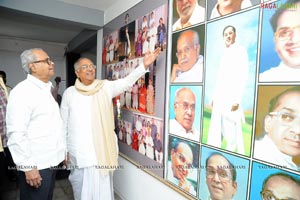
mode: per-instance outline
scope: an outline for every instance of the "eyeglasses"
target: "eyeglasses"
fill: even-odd
[[[279,29],[275,32],[275,35],[276,39],[283,41],[285,40],[289,40],[292,36],[293,32],[294,34],[295,29],[299,31],[300,31],[300,26],[297,26],[293,27],[283,27]]]
[[[189,111],[187,110],[189,109],[194,112],[195,110],[195,104],[190,104],[186,102],[182,102],[184,103],[175,103],[181,106],[185,111]]]
[[[191,52],[192,48],[196,48],[196,45],[192,46],[187,46],[185,47],[181,50],[176,52],[176,56],[179,57],[180,57],[184,54],[182,53],[186,54],[189,54]]]
[[[267,190],[266,191],[262,191],[260,192],[261,196],[262,199],[265,200],[297,200],[293,198],[288,198],[280,199],[275,196],[271,191]]]
[[[83,70],[92,69],[96,69],[96,65],[90,64],[92,65],[83,65],[79,67],[79,68]]]
[[[54,63],[49,57],[43,60],[35,61],[31,63],[38,63],[43,62],[48,64],[49,65],[54,64]]]
[[[179,153],[176,152],[175,154],[183,164],[184,162],[187,169],[192,169],[193,167],[194,166],[190,163],[187,163],[187,159],[186,158],[183,154]]]
[[[218,176],[220,180],[220,181],[224,182],[228,181],[232,179],[232,176],[228,174],[225,170],[221,169],[218,169],[216,170],[211,167],[208,167],[206,170],[206,177],[210,179],[216,176],[214,175],[217,174],[218,174]]]
[[[299,121],[300,119],[300,117],[291,113],[289,113],[285,111],[281,111],[277,112],[270,112],[269,115],[279,117],[279,118],[283,124],[287,125],[291,125],[294,121],[298,119]]]

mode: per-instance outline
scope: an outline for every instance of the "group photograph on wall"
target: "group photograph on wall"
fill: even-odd
[[[172,42],[169,46],[171,60],[168,64],[170,73],[169,90],[169,109],[168,116],[169,122],[166,126],[169,136],[167,158],[165,162],[167,172],[166,179],[192,198],[201,199],[280,199],[284,198],[299,199],[300,194],[299,185],[296,191],[280,188],[280,183],[272,190],[265,184],[272,180],[279,180],[295,189],[295,184],[300,178],[300,132],[299,119],[300,109],[299,105],[300,85],[300,55],[299,48],[300,2],[296,0],[267,1],[249,0],[224,1],[220,0],[204,1],[189,1],[189,9],[185,9],[187,4],[180,0],[173,0],[172,5],[173,10],[172,19]],[[180,171],[171,162],[178,153]],[[282,194],[280,190],[286,190],[288,194]],[[178,151],[175,142],[180,143]],[[194,160],[199,163],[196,167]],[[199,155],[195,159],[195,152]],[[193,187],[196,182],[198,187]],[[194,175],[197,170],[198,176]]]
[[[128,12],[124,14],[124,20],[121,26],[116,30],[104,32],[102,44],[103,44],[102,58],[103,70],[105,78],[109,80],[115,80],[122,79],[128,76],[144,62],[144,57],[148,52],[152,52],[156,49],[160,49],[161,54],[153,64],[149,68],[146,73],[136,80],[134,84],[123,93],[113,99],[113,103],[115,108],[115,130],[119,143],[119,149],[121,154],[141,168],[148,168],[147,170],[162,178],[164,172],[163,167],[165,135],[164,132],[164,103],[165,97],[164,93],[165,87],[166,56],[167,40],[168,4],[164,4],[152,10],[143,13],[133,20],[132,13]]]
[[[116,135],[119,141],[120,154],[138,166],[143,166],[145,170],[189,199],[247,199],[251,200],[264,199],[299,199],[300,193],[298,182],[300,178],[300,128],[299,124],[300,106],[300,0],[225,0],[171,0],[154,9],[139,9],[140,14],[133,17],[130,11],[123,14],[123,22],[117,29],[104,32],[102,58],[104,77],[110,80],[122,79],[128,75],[142,62],[146,53],[160,47],[162,53],[150,68],[148,72],[140,78],[124,93],[114,99]],[[281,189],[284,185],[288,185],[290,189]],[[271,184],[272,181],[284,184]],[[288,191],[283,195],[282,190]],[[169,15],[168,9],[172,9]]]

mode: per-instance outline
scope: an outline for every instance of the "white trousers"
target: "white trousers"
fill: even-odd
[[[69,176],[69,180],[71,183],[75,200],[114,200],[113,188],[113,184],[112,173],[110,173],[107,175],[103,176],[100,174],[100,170],[95,168],[96,167],[87,167],[89,168],[72,169],[70,174]]]

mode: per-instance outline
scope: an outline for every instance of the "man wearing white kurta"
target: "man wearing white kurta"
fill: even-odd
[[[271,18],[270,21],[274,34],[274,38],[275,50],[281,60],[279,66],[273,67],[259,74],[259,82],[290,82],[298,82],[300,75],[300,37],[299,33],[300,15],[300,1],[298,0],[296,1],[288,1],[280,7],[283,9],[277,9]],[[293,10],[290,9],[291,5],[293,5]]]
[[[212,101],[212,112],[209,129],[207,144],[208,144],[221,148],[222,138],[224,138],[227,142],[226,150],[235,151],[237,147],[238,153],[244,154],[244,149],[242,133],[242,122],[244,122],[244,116],[241,104],[243,92],[245,87],[248,75],[248,56],[245,48],[235,43],[236,32],[234,26],[228,26],[224,28],[223,35],[225,43],[225,47],[220,62],[220,66],[217,77]]]
[[[180,1],[176,1],[177,12],[179,17],[179,19],[174,23],[172,28],[174,32],[175,31],[180,30],[180,29],[185,28],[189,26],[197,24],[204,21],[205,12],[205,8],[201,7],[198,3],[198,0],[191,0],[189,1],[184,1],[186,2]]]
[[[300,126],[299,122],[300,104],[300,87],[298,86],[288,88],[284,91],[271,99],[268,104],[269,109],[267,114],[264,119],[264,132],[262,140],[261,138],[255,140],[254,151],[254,157],[258,159],[278,165],[282,167],[289,168],[298,171],[300,171],[299,163],[294,162],[292,158],[299,158],[300,154]]]
[[[177,77],[175,78],[174,83],[189,82],[202,82],[203,64],[203,57],[204,56],[200,55],[199,56],[196,63],[194,64],[192,68],[191,68],[187,71],[177,73]]]
[[[174,107],[174,109],[175,119],[170,119],[170,133],[176,135],[186,138],[193,139],[191,140],[199,141],[199,138],[200,134],[198,130],[193,127],[195,115],[196,96],[195,95],[191,89],[187,87],[182,87],[177,90],[175,94]]]
[[[299,81],[300,73],[300,66],[297,68],[289,67],[282,62],[278,65],[280,66],[273,67],[268,70],[264,71],[265,72],[260,73],[259,77],[259,81],[262,82],[297,82]]]
[[[192,140],[199,141],[200,133],[198,130],[193,127],[189,130],[188,131],[175,119],[170,119],[170,133],[174,134],[175,135],[187,138]]]
[[[300,172],[300,168],[293,162],[293,157],[283,153],[278,149],[274,143],[267,134],[262,139],[258,140],[255,141],[254,156],[258,159],[272,163],[282,167],[289,168]]]
[[[77,61],[74,66],[76,74],[78,78],[74,86],[69,87],[64,93],[61,108],[61,113],[67,133],[67,150],[68,150],[71,172],[69,179],[72,185],[75,199],[78,200],[82,199],[105,200],[113,199],[112,174],[113,170],[118,166],[117,158],[118,154],[117,142],[114,130],[113,108],[111,99],[128,89],[139,77],[145,74],[149,66],[159,55],[159,48],[155,52],[147,54],[144,58],[144,62],[132,73],[124,79],[120,79],[116,81],[95,80],[95,70],[96,66],[87,58],[82,58]]]
[[[192,30],[186,30],[180,34],[177,40],[176,53],[177,59],[177,63],[174,63],[172,67],[171,78],[171,83],[192,82],[202,82],[203,68],[203,57],[200,53],[200,49],[199,36],[197,32]]]

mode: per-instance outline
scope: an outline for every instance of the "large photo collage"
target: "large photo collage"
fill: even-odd
[[[128,87],[127,91],[113,100],[115,111],[115,132],[118,139],[120,154],[137,166],[158,177],[164,182],[190,199],[212,200],[217,199],[245,199],[254,200],[287,199],[300,200],[300,88],[300,0],[170,0],[150,3],[160,6],[153,8],[145,7],[145,1],[122,15],[122,24],[116,29],[109,29],[103,33],[102,63],[105,78],[109,80],[121,79],[133,73],[141,64],[146,53],[160,47],[162,53],[145,74]]]
[[[166,180],[185,193],[196,199],[248,199],[252,200],[287,199],[300,199],[300,67],[300,0],[267,1],[253,0],[174,0],[170,2],[173,9],[171,38],[172,43],[167,47],[171,50],[169,82],[169,119],[166,125],[168,136],[166,166]]]
[[[103,34],[102,65],[103,63],[105,78],[108,80],[115,80],[122,79],[134,73],[141,65],[143,67],[144,57],[147,52],[152,52],[156,49],[160,49],[161,53],[157,59],[140,78],[136,80],[134,84],[129,86],[125,92],[113,99],[113,103],[116,111],[115,116],[115,132],[118,139],[119,147],[119,151],[124,156],[132,161],[140,168],[144,168],[148,166],[148,170],[152,171],[156,175],[163,178],[164,141],[165,137],[164,130],[164,111],[165,91],[166,61],[168,10],[168,5],[164,4],[136,18],[129,12],[124,14],[124,21],[119,29],[112,31]]]

